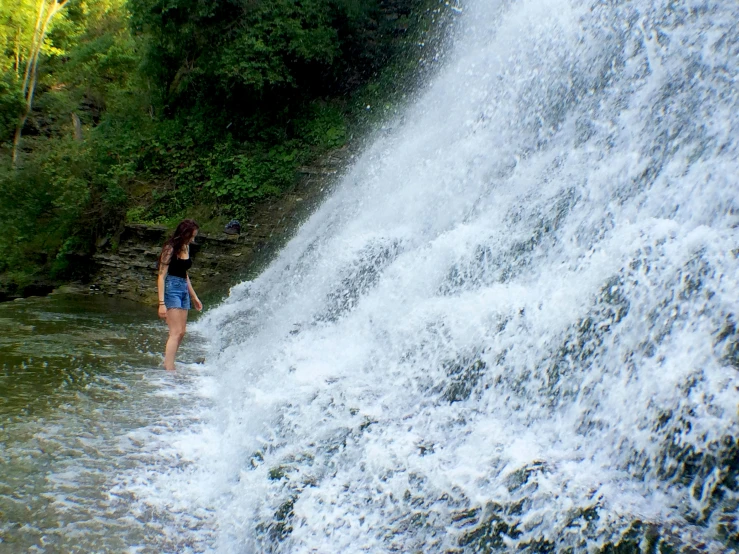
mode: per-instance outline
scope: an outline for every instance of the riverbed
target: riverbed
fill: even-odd
[[[196,424],[206,401],[196,384],[201,377],[204,339],[189,332],[178,355],[178,370],[170,374],[160,366],[167,332],[165,323],[157,319],[154,309],[131,302],[99,296],[54,295],[0,304],[0,552],[201,552],[210,538],[211,517],[207,509],[184,512],[158,508],[148,499],[161,475],[187,463],[170,442],[177,431]]]

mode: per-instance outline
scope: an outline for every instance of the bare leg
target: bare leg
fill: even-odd
[[[181,309],[167,309],[167,322],[169,329],[169,336],[167,341],[165,350],[164,367],[166,370],[173,371],[175,368],[175,359],[177,351],[185,334],[187,317],[187,310]]]

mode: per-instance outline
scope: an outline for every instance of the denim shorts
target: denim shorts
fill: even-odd
[[[171,309],[176,308],[189,310],[191,307],[190,296],[186,279],[170,275],[166,275],[165,282],[164,301],[167,309]]]

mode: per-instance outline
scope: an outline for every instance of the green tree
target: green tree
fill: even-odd
[[[346,141],[349,113],[379,98],[397,76],[386,72],[380,81],[378,74],[395,52],[413,11],[438,0],[147,0],[11,0],[0,0],[0,218],[4,226],[0,241],[0,275],[21,267],[26,274],[63,271],[67,260],[91,253],[96,238],[113,233],[125,218],[163,224],[197,210],[210,218],[244,217],[260,199],[278,194],[295,183],[298,168]],[[412,51],[408,57],[411,66],[419,61]]]
[[[125,121],[137,136],[141,134],[140,120],[145,110],[137,68],[141,61],[129,31],[125,0],[72,0],[49,26],[37,58],[35,95],[30,110],[22,93],[24,73],[30,58],[28,49],[16,49],[12,40],[5,40],[0,62],[3,72],[0,82],[0,128],[7,147],[21,117],[27,117],[23,130],[24,148],[16,150],[18,165],[11,171],[10,155],[0,160],[0,218],[5,226],[0,242],[0,273],[21,268],[24,274],[62,270],[69,256],[88,253],[92,240],[102,228],[119,223],[125,213],[125,196],[119,184],[129,176],[126,164],[110,158],[109,152],[126,153],[120,145],[132,141],[123,136],[113,140],[117,126],[101,125],[111,113]],[[39,5],[28,3],[25,16],[17,10],[4,12],[6,5],[0,6],[0,37],[12,37],[12,30],[19,22],[32,29],[23,36],[32,38]],[[79,134],[73,132],[75,115],[79,123]],[[85,142],[77,140],[85,127]],[[20,52],[20,64],[15,63],[16,52]]]
[[[258,118],[255,124],[244,122],[239,126],[243,135],[254,135],[255,129],[273,123],[284,113],[312,99],[345,93],[374,71],[386,60],[387,47],[376,33],[369,37],[370,31],[377,27],[378,1],[334,0],[215,0],[205,3],[194,0],[131,0],[132,25],[147,41],[144,68],[158,90],[161,109],[171,115],[195,108],[209,117],[225,111],[230,122],[236,117]],[[376,47],[377,43],[384,44],[385,49]]]
[[[26,57],[25,66],[21,88],[21,93],[25,103],[23,113],[16,127],[12,149],[12,162],[15,166],[17,159],[17,154],[21,139],[22,131],[32,107],[36,88],[39,58],[45,44],[46,36],[54,20],[70,0],[39,0],[38,5],[38,11],[36,16],[34,29],[30,43],[27,48],[28,53]],[[16,59],[20,59],[20,45],[16,51]],[[16,71],[19,71],[19,62],[16,62]]]

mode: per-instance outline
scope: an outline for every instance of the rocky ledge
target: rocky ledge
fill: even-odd
[[[103,247],[94,254],[93,259],[98,269],[91,280],[90,291],[121,297],[136,301],[157,304],[157,262],[161,249],[169,231],[166,227],[129,224],[125,226],[115,247]],[[190,249],[194,264],[190,272],[191,278],[198,290],[226,283],[239,275],[254,257],[255,252],[264,247],[268,238],[266,231],[247,227],[247,232],[239,236],[215,236],[200,234]]]
[[[194,286],[200,296],[211,292],[224,291],[230,286],[254,273],[255,267],[265,260],[285,242],[303,219],[309,215],[350,157],[349,151],[345,148],[331,153],[313,167],[301,168],[302,177],[293,190],[275,199],[256,206],[250,219],[242,224],[241,235],[199,233],[195,243],[191,247],[193,266],[189,273]],[[96,269],[90,280],[89,292],[115,296],[155,305],[157,301],[157,260],[169,231],[166,227],[135,224],[126,224],[116,239],[99,244],[93,259]]]

